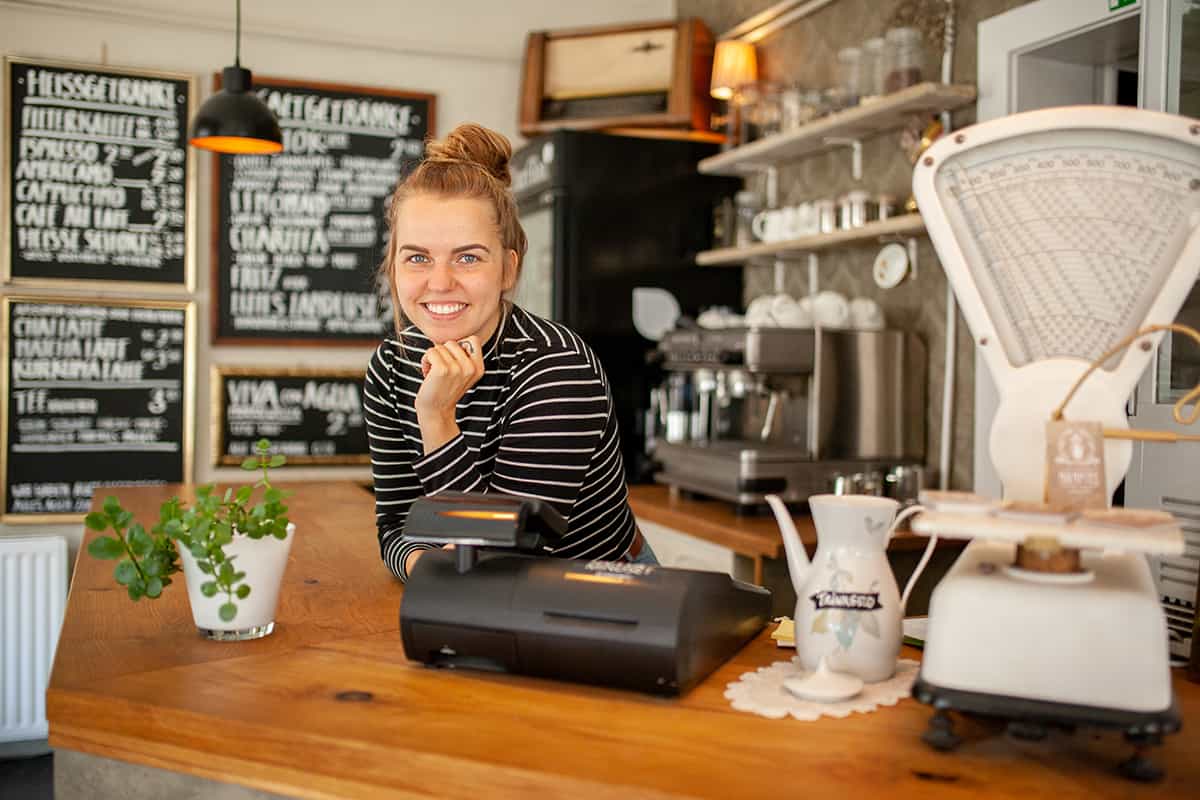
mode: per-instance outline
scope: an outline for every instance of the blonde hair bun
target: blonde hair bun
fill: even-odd
[[[452,164],[469,164],[478,166],[506,187],[511,186],[509,164],[512,154],[512,147],[507,138],[496,132],[474,123],[465,123],[456,127],[442,140],[430,140],[426,146],[426,162]]]

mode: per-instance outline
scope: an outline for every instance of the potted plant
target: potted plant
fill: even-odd
[[[229,640],[255,639],[272,633],[278,595],[295,528],[288,520],[283,502],[290,493],[271,486],[269,470],[287,463],[284,454],[270,454],[270,441],[262,439],[255,443],[255,454],[242,461],[241,469],[263,473],[253,486],[244,486],[217,494],[212,483],[196,489],[196,501],[188,507],[176,496],[161,504],[159,521],[148,531],[113,496],[106,497],[101,510],[87,515],[84,524],[100,533],[110,529],[115,535],[98,537],[89,544],[88,551],[93,557],[119,560],[113,574],[135,602],[143,597],[158,598],[182,567],[195,623],[206,638]],[[255,489],[263,489],[261,498],[254,502]]]

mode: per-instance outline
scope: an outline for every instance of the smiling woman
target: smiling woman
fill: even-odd
[[[559,557],[654,560],[636,527],[629,505],[608,379],[591,349],[570,329],[522,310],[503,298],[516,285],[527,244],[509,186],[511,146],[504,137],[479,125],[458,126],[443,142],[429,142],[425,159],[396,189],[391,202],[389,250],[379,276],[391,291],[397,332],[378,347],[366,374],[364,405],[375,482],[377,527],[383,561],[403,581],[427,545],[404,540],[402,527],[415,498],[444,491],[489,491],[547,500],[569,523],[568,531],[553,554]]]

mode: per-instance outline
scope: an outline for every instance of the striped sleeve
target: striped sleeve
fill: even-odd
[[[395,342],[385,341],[378,347],[369,364],[364,381],[364,420],[366,425],[374,479],[377,530],[381,556],[391,572],[402,580],[407,580],[405,561],[414,550],[433,549],[431,545],[407,541],[401,535],[414,494],[415,479],[405,480],[405,472],[411,472],[410,464],[415,453],[410,438],[405,436],[405,426],[409,424],[395,404],[396,361],[399,357],[399,347]]]
[[[549,502],[570,522],[572,512],[583,489],[590,463],[599,446],[611,408],[605,385],[592,364],[580,353],[567,349],[546,350],[525,361],[511,376],[513,391],[509,399],[490,478],[486,478],[477,467],[477,455],[462,434],[413,465],[426,493],[433,494],[443,491],[495,491],[536,498]]]

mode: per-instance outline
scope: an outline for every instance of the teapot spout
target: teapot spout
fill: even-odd
[[[780,497],[769,493],[765,498],[773,513],[780,529],[785,548],[790,576],[797,596],[802,595],[811,563],[788,509]]]

